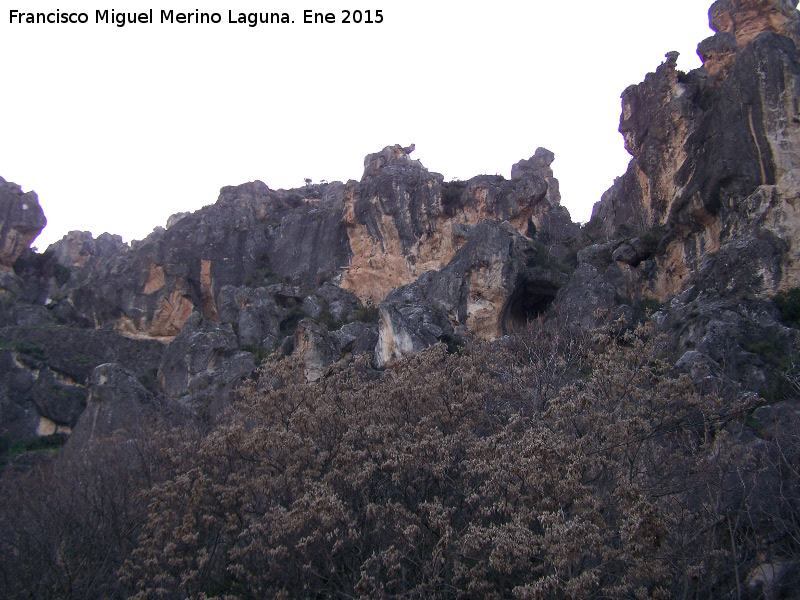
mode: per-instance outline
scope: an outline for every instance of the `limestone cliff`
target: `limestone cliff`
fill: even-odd
[[[510,182],[501,177],[479,176],[464,182],[444,183],[441,175],[429,171],[408,156],[413,149],[394,146],[366,157],[364,174],[361,181],[347,198],[345,217],[353,258],[345,270],[341,286],[353,292],[364,302],[380,302],[396,287],[410,283],[426,271],[439,269],[448,264],[465,239],[458,234],[459,228],[473,226],[486,219],[499,222],[508,221],[521,235],[544,226],[565,230],[573,224],[561,205],[557,182],[550,167],[555,155],[540,147],[533,157],[514,166]]]
[[[698,50],[705,67],[687,74],[676,71],[677,53],[670,53],[667,60],[641,84],[625,90],[620,128],[627,149],[633,157],[627,171],[596,205],[588,231],[596,241],[648,233],[661,235],[657,277],[643,280],[644,292],[662,301],[686,288],[693,273],[726,245],[749,244],[752,236],[772,240],[778,245],[762,265],[753,267],[762,275],[753,292],[764,297],[798,283],[796,209],[800,140],[797,97],[800,90],[800,65],[793,36],[800,24],[800,15],[792,2],[717,1],[710,10],[711,25],[720,33],[701,43]]]
[[[512,318],[519,320],[531,302],[521,298],[533,279],[527,265],[567,251],[561,242],[579,232],[560,203],[557,181],[550,167],[554,154],[542,149],[513,167],[511,181],[498,176],[478,176],[466,182],[447,182],[408,156],[414,148],[394,145],[366,157],[363,180],[307,186],[291,190],[272,190],[260,181],[222,189],[217,202],[194,213],[179,213],[143,240],[124,245],[119,236],[73,231],[42,254],[16,252],[12,286],[3,284],[10,301],[0,315],[8,345],[30,350],[21,363],[19,351],[10,353],[7,360],[39,373],[66,374],[47,352],[28,347],[19,327],[53,326],[53,332],[115,332],[138,344],[159,344],[162,356],[139,367],[109,354],[103,357],[145,378],[151,390],[176,399],[199,415],[213,415],[223,406],[233,385],[255,369],[255,359],[276,350],[303,355],[309,379],[320,377],[328,366],[357,352],[375,353],[380,333],[386,340],[388,321],[378,318],[377,305],[399,287],[410,285],[427,273],[424,314],[435,312],[445,328],[415,348],[421,348],[456,330],[490,339],[500,336]],[[88,371],[70,379],[74,387],[62,389],[62,414],[38,404],[31,387],[0,390],[8,415],[15,415],[14,435],[32,434],[45,417],[61,428],[72,428],[86,401],[90,383]],[[548,279],[542,307],[551,301],[564,275]],[[93,364],[101,364],[78,348],[72,351]],[[502,230],[489,228],[482,221],[504,223]],[[529,238],[538,234],[543,241],[535,249]],[[18,246],[19,233],[4,237]],[[418,327],[407,319],[403,327]]]
[[[797,330],[784,326],[773,298],[778,292],[800,286],[800,100],[799,16],[796,0],[718,0],[708,12],[714,35],[697,46],[704,67],[683,74],[674,52],[641,82],[624,90],[619,130],[632,161],[595,206],[590,224],[580,229],[562,204],[551,152],[541,148],[511,167],[511,178],[484,175],[450,183],[411,157],[415,146],[392,145],[365,157],[362,179],[274,191],[259,181],[223,188],[216,202],[194,213],[177,213],[145,239],[125,245],[117,235],[72,232],[41,254],[25,249],[46,223],[34,195],[0,179],[0,361],[6,367],[0,375],[0,434],[18,438],[77,426],[93,385],[93,368],[116,362],[127,376],[138,378],[153,398],[170,400],[197,417],[210,418],[225,406],[233,389],[266,356],[300,355],[308,380],[325,377],[330,367],[359,353],[370,353],[375,367],[387,366],[438,341],[455,347],[465,335],[493,341],[538,315],[556,314],[572,326],[588,330],[610,317],[623,327],[649,315],[670,338],[679,367],[693,373],[737,380],[764,394],[776,394],[778,362],[773,358],[799,342]]]
[[[797,209],[800,174],[800,58],[796,44],[800,17],[795,0],[718,0],[709,11],[711,27],[718,33],[698,45],[704,67],[686,74],[676,70],[676,52],[642,83],[623,92],[620,129],[632,158],[628,170],[600,200],[584,233],[595,244],[580,254],[585,281],[594,290],[610,285],[621,297],[663,303],[656,316],[688,363],[702,362],[714,372],[723,372],[767,393],[770,370],[778,363],[752,350],[768,339],[777,354],[787,353],[796,333],[778,323],[772,297],[781,291],[798,286],[800,233]],[[567,285],[563,291],[564,303],[579,313],[579,306]]]

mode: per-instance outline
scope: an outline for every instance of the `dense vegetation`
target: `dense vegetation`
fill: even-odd
[[[674,372],[660,341],[642,327],[633,332],[613,325],[587,335],[537,322],[497,343],[467,343],[453,353],[440,344],[380,374],[363,358],[310,385],[290,358],[267,364],[233,407],[207,432],[183,423],[155,426],[145,439],[108,439],[87,452],[26,473],[5,472],[0,493],[0,595],[9,598],[575,598],[744,598],[781,590],[753,587],[753,574],[782,571],[786,590],[797,584],[800,544],[800,420],[789,410],[778,428],[756,423],[751,411],[761,400],[727,382],[709,379],[702,386]]]

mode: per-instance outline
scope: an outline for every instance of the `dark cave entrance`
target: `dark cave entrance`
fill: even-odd
[[[535,281],[529,281],[518,284],[508,301],[503,320],[503,333],[507,334],[523,327],[530,321],[545,313],[554,300],[559,287],[549,282]]]

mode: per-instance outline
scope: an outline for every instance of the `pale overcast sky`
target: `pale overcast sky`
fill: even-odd
[[[576,221],[587,221],[594,204],[629,162],[618,128],[621,92],[655,69],[672,49],[682,53],[677,66],[686,71],[700,66],[695,46],[709,34],[707,12],[711,0],[496,1],[490,2],[417,0],[363,3],[318,0],[305,4],[284,0],[253,2],[134,0],[118,5],[116,11],[153,11],[155,24],[95,24],[95,11],[109,6],[99,1],[27,1],[6,3],[0,14],[0,54],[3,58],[3,88],[0,97],[0,176],[38,194],[49,224],[34,244],[41,250],[71,230],[119,233],[126,242],[143,237],[177,211],[193,211],[216,201],[220,187],[260,179],[273,189],[303,186],[303,178],[334,180],[360,179],[365,155],[392,144],[417,144],[414,157],[449,180],[485,173],[510,176],[511,165],[543,146],[555,152],[554,170],[561,183],[562,199]],[[11,11],[43,12],[87,12],[88,24],[11,24]],[[159,24],[160,10],[189,11],[219,12],[223,22],[217,25]],[[228,12],[286,12],[296,23],[249,26],[228,23]],[[342,10],[382,10],[383,23],[344,24]],[[334,13],[337,23],[302,24],[304,9]]]

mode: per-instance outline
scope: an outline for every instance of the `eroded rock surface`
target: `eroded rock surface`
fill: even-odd
[[[346,269],[341,285],[366,302],[380,302],[395,288],[412,282],[427,271],[440,269],[449,263],[466,238],[460,232],[485,220],[508,221],[521,235],[533,230],[552,232],[554,239],[577,234],[577,229],[560,203],[558,184],[550,167],[555,155],[540,148],[533,157],[514,166],[511,181],[495,176],[479,176],[464,182],[444,182],[442,176],[428,171],[417,161],[410,160],[407,155],[413,148],[399,150],[396,145],[367,158],[364,176],[358,186],[352,186],[347,200],[345,218],[353,259]]]
[[[632,159],[627,170],[595,205],[591,222],[582,229],[569,220],[552,167],[554,155],[543,148],[512,166],[510,179],[484,175],[450,183],[412,158],[414,147],[394,144],[365,157],[362,179],[274,191],[259,181],[223,188],[216,203],[193,213],[178,213],[143,240],[126,244],[117,236],[72,232],[41,255],[26,248],[44,224],[34,207],[35,197],[0,179],[4,210],[0,267],[0,324],[3,328],[3,426],[17,435],[75,426],[86,400],[88,371],[102,362],[119,362],[149,389],[211,419],[229,400],[232,389],[265,358],[298,354],[310,381],[327,375],[330,367],[359,353],[371,353],[378,365],[388,365],[439,341],[455,347],[463,335],[492,341],[551,309],[571,326],[590,329],[611,318],[622,327],[649,316],[669,335],[680,368],[697,377],[738,379],[760,393],[776,394],[777,354],[790,352],[799,334],[781,323],[773,296],[800,284],[800,62],[797,46],[800,19],[796,0],[718,0],[708,13],[715,34],[697,46],[704,67],[685,74],[678,69],[678,54],[672,51],[655,71],[623,92],[620,131]],[[24,345],[48,329],[89,343],[99,334],[147,348],[148,361],[129,363],[126,353],[92,355],[80,373],[64,358]]]
[[[470,334],[482,339],[496,339],[514,327],[524,325],[528,319],[544,314],[568,276],[558,269],[546,268],[548,247],[535,245],[532,240],[519,234],[510,223],[485,220],[463,233],[465,242],[447,265],[437,271],[428,271],[414,282],[393,290],[380,306],[381,317],[376,358],[379,364],[388,364],[439,341],[450,341],[457,332]]]
[[[736,368],[726,367],[729,374],[768,394],[770,371],[776,364],[752,351],[755,338],[774,340],[774,347],[787,351],[793,334],[779,323],[768,299],[799,284],[800,229],[797,212],[800,175],[800,121],[797,107],[800,96],[800,58],[795,40],[800,17],[795,2],[764,0],[721,0],[710,7],[710,21],[717,34],[701,43],[698,50],[705,67],[687,74],[677,70],[675,53],[642,83],[625,90],[620,128],[632,158],[628,170],[596,205],[586,233],[598,246],[609,245],[613,260],[599,260],[599,253],[578,255],[592,264],[602,281],[613,286],[618,296],[664,303],[663,322],[682,352],[700,352],[709,364],[716,363],[724,339],[733,339]],[[688,311],[671,303],[691,288],[697,295]],[[631,240],[644,241],[645,252],[634,249]],[[692,323],[690,329],[672,327],[676,321]]]
[[[709,24],[714,31],[733,35],[739,47],[743,48],[763,32],[770,32],[785,36],[796,42],[800,42],[800,20],[797,13],[797,0],[719,0],[711,6],[709,13]]]
[[[46,220],[43,212],[39,204],[37,195],[33,192],[23,193],[20,186],[0,178],[0,270],[8,270],[13,266],[17,259],[30,245],[46,225]]]

